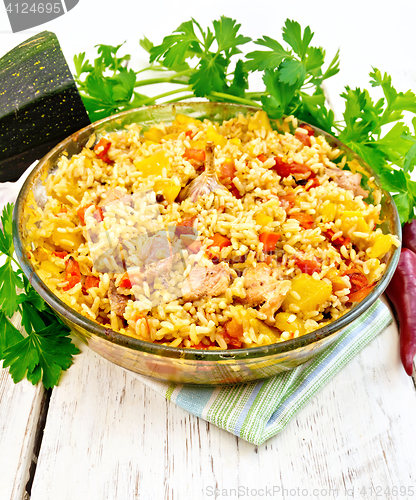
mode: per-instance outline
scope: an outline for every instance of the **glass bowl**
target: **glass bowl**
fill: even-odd
[[[366,311],[383,292],[391,279],[397,265],[400,253],[400,247],[390,252],[384,259],[387,265],[386,272],[370,294],[339,319],[313,332],[300,337],[275,344],[252,348],[225,350],[203,350],[171,347],[150,343],[126,336],[94,322],[78,313],[59,299],[40,278],[26,254],[30,244],[25,231],[25,222],[31,209],[28,199],[34,199],[39,206],[43,206],[46,199],[44,180],[54,169],[60,156],[65,152],[69,157],[80,152],[92,134],[121,130],[126,125],[139,122],[145,129],[158,122],[171,123],[178,112],[199,119],[207,118],[217,122],[235,117],[241,113],[256,112],[256,108],[230,104],[205,102],[187,102],[174,104],[146,107],[121,113],[94,123],[67,138],[47,154],[30,174],[23,186],[16,201],[14,213],[14,243],[18,259],[24,272],[36,290],[70,328],[96,352],[114,363],[134,372],[161,380],[189,384],[206,384],[211,385],[240,383],[268,377],[293,368],[313,358],[340,337],[346,327]],[[401,230],[397,211],[389,193],[381,189],[377,176],[367,164],[339,141],[313,126],[318,134],[324,135],[331,146],[343,151],[348,161],[355,160],[354,164],[363,176],[363,182],[371,189],[368,201],[372,201],[372,195],[377,192],[382,206],[381,219],[383,232],[401,237]],[[287,123],[274,121],[273,127],[288,127]]]

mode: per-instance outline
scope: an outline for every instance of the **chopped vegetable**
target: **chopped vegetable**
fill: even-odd
[[[94,212],[93,215],[97,222],[100,222],[104,220],[104,217],[103,212],[101,207],[95,206]],[[82,225],[85,225],[85,213],[86,211],[92,204],[79,208],[77,212],[79,218]]]
[[[65,280],[69,283],[64,287],[62,289],[63,291],[67,291],[71,289],[76,285],[81,282],[81,275],[79,265],[77,261],[76,261],[71,255],[65,263],[66,267],[65,276]]]
[[[314,223],[314,218],[309,214],[303,212],[299,212],[290,215],[289,219],[294,219],[298,220],[301,227],[305,229],[310,229],[313,227]]]
[[[205,151],[204,149],[200,149],[188,148],[190,149],[186,149],[183,156],[188,160],[192,160],[196,162],[203,163],[205,160]]]
[[[169,162],[167,157],[163,151],[161,151],[141,160],[134,160],[133,162],[138,171],[140,171],[142,175],[146,177],[152,175],[162,175],[163,169],[167,169],[169,166]]]
[[[316,261],[310,260],[303,260],[296,257],[295,256],[295,261],[298,268],[304,273],[311,275],[316,272],[318,273],[321,271],[321,267]]]
[[[87,276],[83,287],[86,291],[87,290],[90,288],[98,287],[99,286],[100,280],[98,277],[92,276]]]
[[[53,252],[54,255],[61,259],[64,259],[68,254],[68,252],[64,251],[57,251]]]
[[[276,249],[276,245],[278,241],[280,238],[280,234],[268,232],[264,232],[259,235],[259,239],[263,244],[263,252],[268,253],[268,252],[272,252]]]
[[[213,243],[207,248],[210,249],[216,247],[214,248],[219,248],[219,250],[226,247],[231,246],[231,242],[230,239],[225,236],[224,236],[219,233],[215,233],[213,237]],[[211,258],[217,255],[213,250],[208,250],[208,254]]]
[[[295,298],[292,293],[288,294],[283,302],[282,307],[285,311],[290,312],[290,306],[293,305],[298,307],[305,312],[309,312],[319,308],[330,298],[332,291],[331,285],[322,280],[318,280],[307,274],[303,273],[291,280],[292,285],[291,292],[297,292],[299,298]]]
[[[94,146],[94,150],[98,158],[99,158],[108,164],[112,164],[114,163],[108,156],[108,152],[111,146],[111,142],[105,138],[101,138],[99,142]]]
[[[398,266],[389,285],[386,290],[387,295],[394,306],[398,318],[400,335],[400,355],[403,366],[407,374],[411,376],[413,372],[413,362],[416,352],[416,310],[415,306],[416,302],[416,254],[411,250],[407,248],[402,248]]]

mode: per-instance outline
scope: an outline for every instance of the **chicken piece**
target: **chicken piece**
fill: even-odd
[[[111,309],[117,316],[122,317],[125,311],[126,306],[129,299],[128,297],[118,294],[113,280],[110,280],[110,283],[108,292],[108,296],[111,308]]]
[[[274,315],[281,306],[285,297],[291,288],[291,282],[288,280],[278,280],[272,274],[271,268],[265,263],[258,263],[255,268],[248,269],[244,275],[246,295],[242,302],[246,302],[249,306],[254,307],[262,305],[259,311],[267,316],[266,323],[274,325]]]
[[[229,285],[231,278],[231,274],[229,266],[223,263],[209,267],[203,267],[197,266],[192,269],[187,279],[184,283],[182,289],[184,300],[189,301],[195,301],[207,296],[210,297],[215,297],[220,295],[225,292]]]
[[[369,192],[365,190],[361,187],[361,180],[362,176],[358,173],[353,173],[347,170],[336,169],[330,168],[325,168],[326,172],[334,181],[338,186],[342,188],[353,192],[354,196],[362,196],[365,198],[368,196]]]
[[[107,191],[100,196],[100,200],[98,203],[98,208],[103,206],[108,205],[113,202],[118,200],[122,200],[126,204],[131,204],[131,196],[124,190],[120,188],[116,187]]]

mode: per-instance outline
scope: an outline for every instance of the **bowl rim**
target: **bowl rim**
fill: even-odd
[[[56,155],[63,152],[70,140],[76,141],[78,136],[89,131],[93,133],[111,123],[124,118],[125,116],[139,112],[171,107],[178,113],[182,108],[193,107],[212,109],[225,105],[235,110],[240,109],[247,113],[259,111],[259,108],[231,103],[218,103],[206,101],[189,101],[176,103],[141,107],[115,114],[90,124],[62,141],[40,160],[24,182],[16,199],[13,216],[13,239],[17,257],[23,271],[34,288],[47,303],[64,318],[86,331],[88,336],[95,335],[112,343],[145,353],[171,358],[179,358],[183,360],[195,360],[208,362],[223,361],[227,359],[240,360],[238,359],[256,358],[293,351],[301,347],[309,346],[345,328],[361,316],[381,295],[391,279],[399,261],[400,247],[396,248],[385,273],[369,295],[338,319],[312,332],[296,338],[268,345],[228,350],[220,349],[213,350],[175,347],[152,343],[122,334],[95,322],[82,315],[58,298],[39,277],[24,250],[21,219],[25,195],[45,164]],[[335,143],[373,174],[378,187],[386,197],[393,211],[392,218],[396,234],[401,240],[401,228],[398,212],[390,193],[381,188],[378,176],[366,162],[338,139],[317,127],[312,126],[318,133],[331,141],[331,147]],[[307,123],[298,120],[298,123]]]

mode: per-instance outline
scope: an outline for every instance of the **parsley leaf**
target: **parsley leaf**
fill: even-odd
[[[13,254],[14,249],[13,242],[12,224],[13,210],[13,205],[9,203],[4,207],[1,217],[1,221],[2,225],[0,232],[0,252],[11,257]]]
[[[300,25],[296,21],[292,21],[287,19],[284,26],[283,31],[283,38],[293,49],[296,54],[302,59],[304,59],[308,49],[309,44],[313,38],[313,34],[308,25],[305,29],[302,38],[302,31]]]
[[[0,267],[0,308],[7,316],[11,317],[18,309],[18,296],[16,288],[23,288],[23,282],[18,273],[13,270],[10,257],[8,258],[3,266]]]
[[[4,359],[4,352],[8,347],[13,345],[20,341],[23,337],[19,330],[12,324],[3,311],[0,310],[0,359]]]

